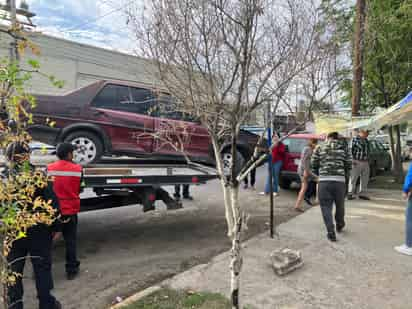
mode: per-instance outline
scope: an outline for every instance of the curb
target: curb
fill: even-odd
[[[110,307],[109,309],[118,309],[126,306],[137,301],[138,301],[143,298],[160,290],[161,288],[161,286],[157,285],[153,286],[152,286],[133,295],[127,298],[121,302]]]

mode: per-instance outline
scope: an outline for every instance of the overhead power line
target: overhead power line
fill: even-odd
[[[102,15],[98,16],[95,18],[78,25],[75,26],[65,30],[66,31],[71,31],[79,29],[83,27],[92,23],[95,23],[100,20],[112,14],[122,10],[122,9],[136,1],[134,0],[132,0],[130,1],[118,8],[116,8]]]

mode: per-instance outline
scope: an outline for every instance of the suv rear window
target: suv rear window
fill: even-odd
[[[287,147],[288,148],[288,152],[293,153],[301,153],[304,147],[308,145],[309,140],[308,139],[298,138],[288,138],[283,141],[283,142]]]

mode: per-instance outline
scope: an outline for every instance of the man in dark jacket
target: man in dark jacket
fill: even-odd
[[[345,181],[349,175],[351,168],[351,156],[349,151],[345,144],[340,141],[338,133],[329,133],[327,142],[318,146],[315,150],[311,160],[312,171],[319,176],[319,197],[320,205],[323,217],[327,230],[327,236],[330,241],[336,241],[335,227],[333,219],[333,203],[336,208],[335,219],[337,232],[341,232],[345,226],[345,211],[344,206],[346,186]]]
[[[15,284],[9,284],[8,289],[9,309],[23,309],[23,288],[22,279],[26,255],[31,256],[31,260],[33,267],[39,304],[39,309],[58,309],[62,308],[60,304],[51,293],[53,287],[53,283],[51,267],[52,264],[51,259],[52,237],[53,231],[52,227],[44,224],[38,224],[27,229],[26,237],[14,241],[7,257],[11,272],[18,274]],[[30,155],[30,149],[27,144],[20,142],[14,142],[9,145],[6,150],[6,156],[10,163],[10,168],[6,168],[2,175],[4,181],[12,181],[13,177],[20,177],[24,166],[29,166],[32,170],[34,167],[29,165]],[[46,201],[51,200],[54,208],[58,210],[58,203],[52,189],[51,184],[43,188],[36,188],[33,198],[39,197]],[[42,210],[32,210],[36,212]]]

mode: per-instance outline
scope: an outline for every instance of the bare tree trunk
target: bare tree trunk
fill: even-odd
[[[388,130],[389,130],[389,134],[391,153],[393,162],[393,172],[395,176],[395,180],[399,183],[401,183],[403,179],[403,170],[401,154],[401,146],[400,133],[400,129],[399,125],[395,125],[397,126],[390,126]],[[396,138],[394,138],[395,133],[396,134]]]
[[[5,248],[5,235],[2,235],[3,238],[1,244],[1,249],[2,253],[1,258],[1,271],[8,275],[10,271],[9,266],[9,264],[7,260],[7,254]],[[4,309],[8,309],[9,307],[8,290],[8,286],[10,283],[6,281],[8,280],[3,280],[2,284],[3,294],[2,298],[3,302],[3,307]]]
[[[403,170],[402,157],[402,153],[401,146],[402,148],[401,141],[400,127],[401,126],[398,125],[394,126],[396,135],[396,167],[397,167],[395,171],[396,180],[398,183],[402,183],[403,179]]]
[[[236,187],[231,187],[231,201],[234,217],[236,223],[232,238],[231,259],[230,265],[231,277],[231,300],[233,309],[239,309],[240,307],[239,301],[240,279],[240,275],[242,267],[243,261],[241,249],[241,236],[243,220],[243,217],[240,213],[238,194],[239,188],[238,186]]]
[[[356,5],[356,19],[354,41],[354,49],[353,72],[352,95],[352,115],[355,116],[359,115],[361,97],[362,95],[362,90],[363,64],[364,35],[365,22],[366,14],[366,0],[357,0]]]
[[[393,136],[393,127],[391,126],[388,127],[388,132],[390,145],[390,149],[393,162],[392,167],[393,170],[395,170],[396,153],[395,148],[395,142]]]

